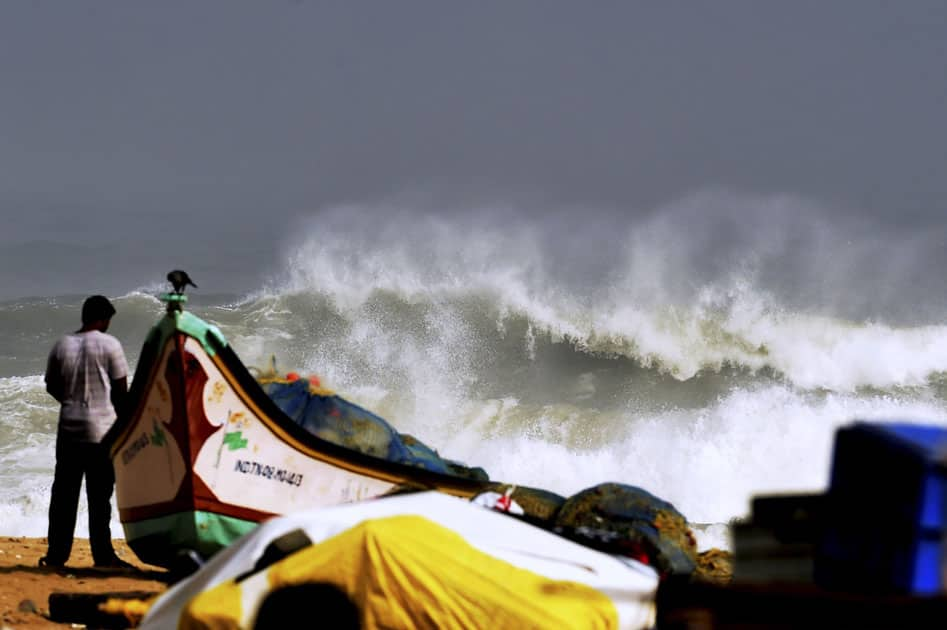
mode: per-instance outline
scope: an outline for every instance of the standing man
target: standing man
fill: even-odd
[[[90,541],[94,563],[98,567],[132,567],[117,556],[112,546],[110,529],[111,499],[114,486],[114,473],[108,451],[100,442],[116,418],[127,391],[127,364],[120,341],[106,333],[115,309],[106,296],[94,295],[85,300],[81,312],[82,328],[59,339],[50,352],[45,377],[47,391],[61,404],[56,443],[56,464],[49,511],[48,552],[40,561],[40,566],[63,567],[69,558],[73,541],[81,483],[84,474],[86,480]]]

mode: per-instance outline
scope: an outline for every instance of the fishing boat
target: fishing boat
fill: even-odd
[[[386,458],[383,450],[353,449],[313,432],[284,411],[240,359],[218,328],[184,309],[186,298],[182,291],[162,295],[168,308],[144,342],[124,412],[107,436],[116,479],[116,502],[127,542],[142,562],[173,568],[182,556],[207,558],[271,516],[379,497],[401,487],[433,490],[469,499],[491,486],[484,476],[463,476],[463,466],[424,466],[424,462]],[[317,391],[313,397],[328,414],[342,417],[354,426],[379,427],[376,416],[329,392]],[[416,442],[402,446],[415,453],[428,450]],[[281,391],[296,392],[290,384]]]

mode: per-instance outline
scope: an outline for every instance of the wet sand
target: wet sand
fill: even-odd
[[[71,623],[56,623],[48,619],[49,595],[54,592],[83,593],[87,594],[96,593],[137,591],[160,592],[166,590],[164,569],[142,564],[122,540],[113,541],[116,551],[122,559],[134,565],[138,570],[103,570],[94,568],[87,539],[77,539],[70,560],[64,569],[39,568],[38,561],[46,552],[46,538],[0,537],[0,629],[75,628]]]

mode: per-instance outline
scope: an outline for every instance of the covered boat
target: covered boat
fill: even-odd
[[[294,405],[293,394],[305,393],[292,383],[260,383],[240,360],[219,329],[183,309],[185,295],[174,293],[162,296],[168,303],[167,313],[149,332],[140,355],[125,412],[107,436],[116,477],[116,501],[128,544],[143,562],[172,568],[183,553],[207,558],[269,517],[380,496],[402,486],[434,490],[468,499],[490,486],[484,476],[452,462],[437,461],[422,444],[391,432],[377,417],[339,397],[328,394],[313,396],[325,418],[344,418],[347,423],[373,427],[374,444],[362,449],[348,448],[343,439],[326,439],[331,423],[306,428],[306,414],[291,418],[273,398],[285,397],[283,408]],[[376,438],[387,434],[388,442]]]
[[[651,628],[655,619],[655,596],[659,579],[656,571],[637,561],[594,550],[510,517],[440,493],[426,492],[302,512],[270,520],[217,555],[200,570],[162,595],[147,613],[141,628],[223,628],[292,627],[314,619],[332,619],[342,627],[385,628]],[[355,623],[340,625],[339,607],[318,594],[327,586],[342,592],[354,606]],[[264,624],[262,618],[267,607],[271,614]]]

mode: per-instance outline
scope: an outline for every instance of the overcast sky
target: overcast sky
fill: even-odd
[[[709,189],[756,195],[792,194],[840,213],[888,226],[944,228],[947,213],[947,2],[936,1],[649,2],[359,2],[183,0],[153,2],[8,0],[0,8],[0,297],[65,290],[122,290],[172,266],[185,266],[229,291],[279,263],[279,252],[300,219],[342,203],[369,203],[392,196],[430,191],[475,205],[504,199],[536,216],[542,208],[589,208],[604,219],[647,215],[678,198]],[[230,277],[222,272],[221,260],[232,260]]]

